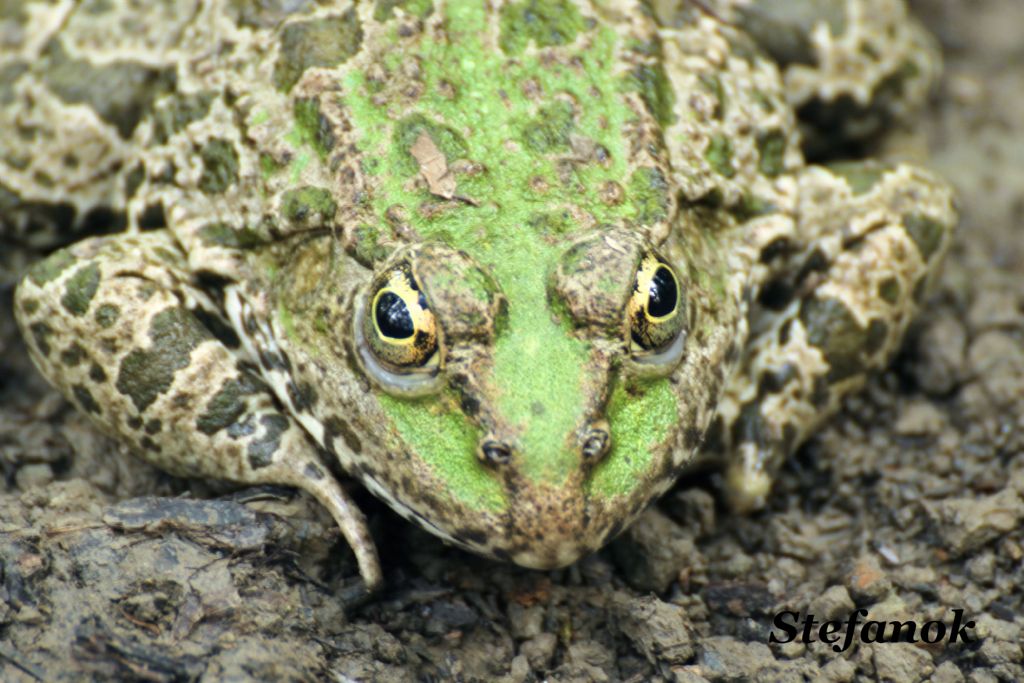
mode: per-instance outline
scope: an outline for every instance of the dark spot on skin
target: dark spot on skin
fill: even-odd
[[[117,322],[121,310],[116,305],[105,303],[99,306],[94,314],[94,318],[99,326],[104,329],[108,329]]]
[[[727,101],[726,94],[720,78],[712,74],[699,74],[699,83],[715,98],[715,104],[711,116],[717,120],[721,120],[725,110]]]
[[[788,455],[792,450],[797,434],[797,430],[792,423],[786,423],[783,427],[782,446],[781,450],[783,455]]]
[[[929,217],[915,213],[902,216],[903,223],[908,233],[915,243],[923,259],[927,262],[930,258],[941,246],[945,229],[941,223]]]
[[[512,562],[512,555],[507,550],[500,548],[494,548],[489,551],[493,556],[494,558],[504,562]]]
[[[145,425],[144,430],[146,434],[153,435],[157,434],[162,428],[162,424],[161,420],[155,418],[148,421]]]
[[[354,11],[350,10],[340,15],[286,24],[280,33],[280,46],[279,55],[274,68],[273,79],[276,88],[284,92],[290,91],[308,67],[334,67],[343,63],[358,51],[363,39],[362,28]]]
[[[121,393],[129,396],[140,413],[145,411],[159,396],[170,388],[175,373],[188,365],[191,352],[202,342],[211,338],[209,332],[185,308],[173,307],[160,312],[153,319],[148,333],[153,345],[148,349],[135,349],[126,356],[120,366],[116,387]]]
[[[40,353],[44,356],[49,356],[51,350],[47,339],[53,332],[52,328],[47,324],[42,322],[37,322],[30,325],[29,330]]]
[[[226,381],[222,387],[209,401],[204,412],[196,421],[196,428],[204,434],[211,435],[236,423],[245,411],[246,403],[244,397],[261,391],[264,387],[260,381],[246,373]]]
[[[768,263],[781,256],[787,254],[790,250],[790,243],[788,238],[784,237],[778,237],[772,241],[762,249],[759,259],[761,263]]]
[[[641,225],[650,225],[662,221],[668,216],[671,204],[669,185],[663,173],[657,167],[641,167],[632,174],[627,185],[627,198],[635,208],[637,222]]]
[[[480,402],[477,398],[463,394],[460,404],[462,412],[468,417],[475,417],[479,412]]]
[[[93,397],[90,391],[84,385],[76,384],[71,387],[73,395],[78,403],[84,411],[98,415],[102,412],[100,407]]]
[[[160,145],[166,144],[170,137],[182,130],[191,123],[206,118],[215,95],[209,91],[195,93],[178,93],[161,101],[152,116],[154,141]],[[129,191],[129,196],[135,192]],[[142,171],[139,169],[140,176]]]
[[[912,298],[916,304],[920,305],[923,301],[928,289],[928,281],[926,276],[922,275],[917,281],[914,286],[912,294]]]
[[[190,310],[199,321],[213,336],[230,349],[236,349],[241,346],[241,342],[234,329],[222,320],[219,316],[200,308]]]
[[[786,308],[790,304],[793,299],[794,293],[793,287],[787,282],[780,280],[774,280],[766,283],[762,288],[757,299],[760,305],[772,311],[780,311]]]
[[[96,383],[101,383],[107,381],[107,375],[100,365],[96,363],[92,363],[89,370],[89,378]]]
[[[778,335],[778,338],[780,346],[785,346],[789,341],[792,323],[792,318],[785,320],[780,327]]]
[[[332,416],[326,419],[324,424],[329,442],[334,440],[340,434],[349,450],[357,454],[361,454],[362,450],[362,445],[359,439],[345,420],[337,416]]]
[[[139,441],[140,445],[143,449],[158,453],[162,450],[160,448],[149,436],[145,436]]]
[[[78,269],[65,283],[65,292],[62,298],[61,302],[65,309],[77,317],[83,315],[87,312],[90,303],[98,289],[100,278],[99,267],[93,262]]]
[[[237,181],[239,164],[238,153],[230,142],[224,139],[214,138],[207,142],[201,150],[199,155],[203,163],[203,171],[198,183],[199,189],[206,194],[220,194]]]
[[[328,189],[310,186],[306,186],[286,191],[283,195],[281,202],[281,211],[285,218],[293,224],[299,224],[308,228],[325,227],[333,223],[337,205]]]
[[[525,0],[505,5],[501,11],[499,45],[505,53],[514,54],[521,52],[532,42],[539,48],[570,44],[582,28],[584,20],[575,5],[565,0]]]
[[[684,446],[687,450],[692,451],[701,443],[702,431],[694,427],[687,427],[684,432]]]
[[[319,100],[314,98],[308,99],[304,98],[295,101],[293,108],[295,120],[295,128],[304,144],[309,144],[314,148],[321,159],[325,159],[336,143],[335,136],[330,121],[321,114]]]
[[[854,195],[860,195],[869,191],[882,177],[887,169],[883,167],[857,162],[839,162],[827,166],[832,172],[844,178],[849,185]]]
[[[836,299],[820,299],[813,297],[804,301],[800,311],[800,317],[807,331],[808,342],[821,350],[830,366],[828,377],[830,384],[849,377],[864,369],[861,357],[867,341],[867,332],[856,320],[844,304]]]
[[[814,0],[810,2],[792,2],[788,0],[769,0],[737,8],[737,18],[742,28],[781,65],[785,66],[793,63],[813,64],[817,56],[809,38],[815,25],[820,22],[825,23],[831,36],[842,36],[846,31],[846,0]]]
[[[40,305],[37,299],[22,299],[20,302],[20,308],[25,315],[31,317],[39,310]]]
[[[557,100],[551,104],[540,108],[535,117],[531,118],[522,128],[519,136],[525,147],[531,151],[544,154],[558,151],[569,150],[571,136],[575,129],[574,109],[570,102],[563,100]]]
[[[259,355],[259,360],[263,367],[269,370],[280,370],[290,375],[291,365],[287,357],[281,353],[274,353],[260,348]]]
[[[817,376],[814,380],[812,393],[810,399],[812,404],[817,408],[823,408],[827,405],[829,398],[829,392],[828,383],[825,377],[821,376]]]
[[[317,395],[315,390],[312,385],[307,382],[301,382],[298,386],[293,382],[288,382],[287,387],[287,391],[290,399],[296,411],[303,412],[308,411],[317,401]]]
[[[85,351],[77,342],[73,342],[68,348],[61,352],[60,359],[63,364],[68,367],[73,367],[78,365],[85,357]]]
[[[791,363],[787,363],[777,370],[767,371],[762,373],[759,379],[757,395],[760,399],[769,394],[780,392],[790,380],[797,376],[797,371],[795,366]]]
[[[212,222],[201,227],[198,234],[201,240],[207,244],[237,249],[252,249],[265,243],[263,237],[256,231],[251,228],[240,226],[236,226],[223,222]]]
[[[324,471],[317,465],[313,463],[307,463],[304,468],[304,475],[309,479],[317,481],[323,479],[325,475]]]
[[[899,281],[894,277],[889,277],[878,284],[878,294],[880,298],[890,304],[895,305],[899,299],[901,291],[901,287]]]
[[[137,287],[137,294],[142,301],[147,301],[155,295],[159,288],[156,284],[150,281],[144,281]]]
[[[10,62],[0,67],[0,106],[5,106],[14,102],[16,98],[14,88],[16,81],[30,69],[24,61],[19,60]],[[20,39],[12,37],[18,35],[16,31],[20,32],[29,19],[22,3],[6,3],[0,13],[6,24],[12,27],[9,40],[20,42]],[[14,29],[15,24],[18,28]]]
[[[153,102],[163,94],[174,89],[176,82],[175,72],[172,68],[157,70],[137,62],[115,61],[100,65],[70,59],[57,41],[51,41],[46,48],[45,65],[40,71],[49,87],[62,100],[71,104],[85,104],[102,119],[116,128],[123,139],[129,139],[139,122],[152,108]]]
[[[126,422],[128,426],[132,429],[138,430],[142,428],[143,423],[142,419],[138,416],[133,415],[128,418]]]
[[[726,352],[725,359],[726,363],[731,365],[731,364],[735,363],[739,356],[740,350],[738,345],[734,340],[730,342]]]
[[[787,140],[782,131],[776,129],[759,134],[757,138],[757,146],[759,154],[759,170],[764,174],[770,177],[774,177],[782,173],[784,169],[784,159]]]
[[[879,319],[873,319],[869,324],[867,332],[867,338],[865,344],[865,348],[868,354],[872,355],[882,348],[887,337],[888,333],[888,325],[883,321]]]
[[[39,286],[58,278],[62,272],[78,261],[67,249],[56,252],[40,262],[31,267],[28,272],[28,276],[31,281]]]
[[[260,422],[264,429],[264,434],[250,443],[247,450],[248,461],[253,470],[268,466],[273,463],[274,456],[280,446],[281,435],[289,428],[289,420],[281,414],[269,414],[261,417]]]
[[[767,429],[759,405],[755,400],[743,405],[736,420],[732,426],[732,441],[734,446],[747,442],[762,446],[769,445],[763,442]]]
[[[730,138],[724,135],[720,134],[711,138],[705,151],[704,156],[712,170],[724,177],[731,178],[735,175],[736,171],[732,161],[733,150]]]
[[[798,282],[804,281],[811,273],[818,272],[824,272],[828,269],[829,263],[825,254],[820,248],[815,248],[807,257],[802,266],[797,277]]]
[[[243,438],[254,433],[256,428],[254,421],[254,416],[250,414],[245,416],[243,420],[230,424],[227,429],[227,435],[233,439]]]

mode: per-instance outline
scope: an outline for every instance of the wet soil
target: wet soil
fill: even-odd
[[[1024,288],[1024,15],[1020,0],[916,0],[914,10],[941,40],[947,54],[947,73],[921,126],[891,139],[888,151],[929,163],[958,188],[962,223],[940,285],[893,365],[796,454],[784,470],[767,509],[749,517],[731,516],[723,506],[714,475],[685,479],[614,545],[566,570],[542,573],[496,564],[447,547],[356,488],[382,549],[388,588],[370,601],[360,598],[351,557],[325,513],[304,497],[284,489],[234,490],[173,479],[135,460],[92,429],[32,370],[13,326],[9,286],[0,297],[0,681],[106,680],[185,681],[427,680],[586,681],[814,680],[977,681],[1024,680]],[[841,653],[822,643],[769,643],[773,616],[784,609],[842,620],[858,606],[868,610],[868,619],[952,623],[954,608],[974,623],[972,643],[857,643]]]

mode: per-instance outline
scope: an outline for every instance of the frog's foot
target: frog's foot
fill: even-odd
[[[168,232],[90,239],[57,252],[30,270],[16,292],[16,314],[33,358],[43,375],[103,430],[129,444],[145,461],[178,476],[220,478],[248,484],[265,483],[292,485],[309,492],[328,508],[356,556],[362,577],[371,591],[382,583],[376,550],[363,516],[320,461],[317,449],[294,419],[279,409],[271,391],[239,351],[238,339],[220,317],[213,302],[191,283],[184,255]]]
[[[798,233],[801,244],[771,248],[775,276],[762,287],[758,303],[751,315],[751,337],[709,435],[708,446],[723,453],[727,464],[726,486],[732,505],[743,510],[763,506],[774,476],[786,456],[839,407],[842,397],[862,386],[868,372],[884,367],[897,349],[908,324],[926,294],[949,243],[956,220],[950,188],[922,170],[904,164],[893,168],[860,163],[808,168],[799,177]]]

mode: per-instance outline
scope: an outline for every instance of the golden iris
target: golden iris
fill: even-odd
[[[641,262],[636,275],[634,289],[627,304],[627,313],[632,343],[646,351],[657,351],[667,346],[682,332],[685,322],[681,309],[681,290],[678,279],[670,265],[655,255],[649,253]]]
[[[436,320],[418,283],[407,265],[401,265],[382,275],[372,297],[370,313],[365,319],[369,328],[366,335],[370,347],[379,360],[397,368],[415,368],[425,366],[438,351],[437,325]]]

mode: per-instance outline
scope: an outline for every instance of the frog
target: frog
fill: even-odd
[[[452,545],[535,570],[565,567],[615,539],[684,473],[710,464],[720,472],[724,498],[739,512],[764,508],[781,465],[875,372],[887,366],[936,279],[957,222],[952,190],[940,177],[909,162],[862,159],[807,160],[802,110],[848,111],[894,121],[921,103],[940,68],[934,43],[897,0],[667,2],[558,0],[238,2],[105,2],[21,3],[5,21],[0,118],[17,133],[0,142],[5,221],[28,232],[65,212],[64,229],[99,232],[57,249],[27,270],[15,291],[15,314],[32,359],[45,378],[102,430],[157,467],[176,476],[296,487],[326,507],[354,555],[363,584],[375,591],[385,579],[367,520],[342,482],[352,477],[400,514]],[[786,44],[781,25],[800,37]]]

